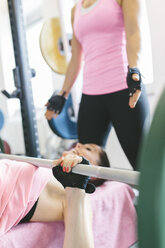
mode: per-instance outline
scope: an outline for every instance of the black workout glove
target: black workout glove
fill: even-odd
[[[141,90],[141,82],[142,84],[141,74],[138,68],[134,67],[136,68],[130,68],[128,67],[127,79],[127,83],[129,91],[129,96],[131,96],[135,93],[137,89]],[[136,80],[132,79],[132,75],[134,74],[138,74],[139,76],[139,81],[134,81]]]
[[[85,189],[85,192],[88,193],[93,193],[95,190],[95,186],[93,184],[89,183],[90,177],[88,176],[81,175],[70,172],[70,173],[63,172],[62,167],[60,165],[52,168],[52,171],[55,178],[65,187],[69,187],[76,188]],[[84,157],[81,163],[82,164],[88,164],[89,166],[89,163]]]
[[[62,110],[66,100],[65,96],[64,98],[65,93],[64,91],[63,95],[57,95],[55,92],[48,101],[47,109],[53,111],[57,114],[60,114]]]

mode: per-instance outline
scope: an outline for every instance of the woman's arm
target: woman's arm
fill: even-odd
[[[66,98],[69,94],[72,87],[79,73],[81,67],[82,57],[82,49],[81,45],[75,36],[74,32],[74,28],[73,30],[72,45],[72,54],[71,59],[68,66],[65,77],[64,83],[62,88],[58,95],[63,96]],[[54,116],[55,119],[58,115],[59,114],[59,110],[58,105],[62,103],[59,102],[60,98],[56,101],[51,109],[47,107],[49,103],[46,104],[47,108],[46,113],[45,111],[45,116],[47,120],[51,120]],[[74,18],[74,14],[76,6],[72,9],[71,15],[72,27],[73,27]],[[62,109],[64,105],[65,104],[62,104]],[[54,99],[53,101],[56,99],[52,98]]]
[[[142,5],[142,1],[144,0],[122,0],[121,5],[122,6],[124,19],[126,36],[127,46],[127,50],[128,64],[130,68],[139,66],[139,61],[141,48],[141,44],[142,40],[141,37],[141,33],[140,20],[143,6]],[[141,92],[140,90],[136,90],[136,92],[130,98],[129,103],[130,108],[134,108],[140,96]],[[133,74],[133,79],[136,81],[140,80],[139,79],[139,75],[137,74]]]
[[[68,66],[66,74],[64,83],[62,89],[59,94],[62,95],[66,91],[65,96],[69,96],[68,95],[77,77],[81,67],[82,57],[82,49],[81,45],[75,36],[74,29],[74,27],[73,29],[72,46],[72,56]],[[71,16],[72,26],[73,28],[74,16],[75,9],[76,5],[72,10]]]
[[[127,45],[127,54],[129,67],[138,67],[139,63],[140,52],[141,48],[141,33],[140,20],[142,9],[142,0],[122,0],[122,6],[124,19],[126,35]]]

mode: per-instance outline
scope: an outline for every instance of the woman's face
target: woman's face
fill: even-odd
[[[94,144],[83,144],[77,143],[75,147],[69,151],[64,152],[63,155],[64,157],[67,154],[73,153],[74,154],[85,157],[92,165],[98,165],[100,159],[100,155],[101,149],[98,145]]]

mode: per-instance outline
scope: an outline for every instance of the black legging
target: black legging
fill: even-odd
[[[129,100],[128,89],[113,93],[104,95],[87,95],[83,94],[80,105],[78,120],[78,132],[79,142],[84,143],[94,143],[104,147],[106,143],[112,124],[114,128],[120,143],[127,157],[134,169],[137,169],[136,162],[141,139],[143,132],[144,124],[149,123],[149,106],[144,86],[142,86],[142,93],[136,106],[134,109],[131,109],[128,104]]]

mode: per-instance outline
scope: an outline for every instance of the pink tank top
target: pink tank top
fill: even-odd
[[[97,4],[88,12],[81,12],[82,4],[82,0],[79,1],[76,8],[74,20],[74,31],[76,36],[78,40],[81,44],[83,49],[84,57],[83,87],[83,94],[94,95],[106,94],[118,91],[127,88],[126,80],[127,68],[128,64],[126,50],[126,40],[124,28],[124,23],[122,10],[118,3],[114,0],[98,0]]]

